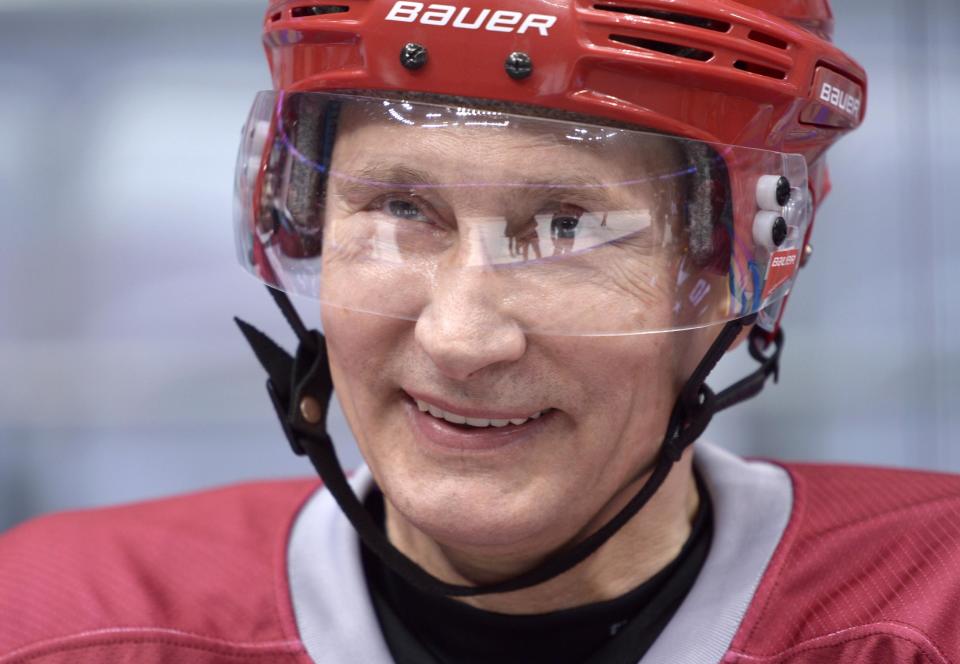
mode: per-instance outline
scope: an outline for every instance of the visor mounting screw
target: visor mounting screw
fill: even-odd
[[[758,206],[761,210],[772,211],[778,211],[785,206],[790,201],[791,195],[791,183],[786,177],[779,175],[764,175],[758,178],[756,196]]]
[[[780,247],[786,238],[788,233],[787,223],[783,217],[777,217],[772,226],[771,233],[773,243],[775,247]]]
[[[515,80],[521,80],[527,78],[532,74],[533,68],[532,58],[526,53],[517,51],[510,54],[505,61],[505,70],[510,77]]]
[[[310,395],[302,399],[299,405],[300,413],[303,418],[308,424],[315,425],[319,423],[323,416],[323,410],[318,401]]]
[[[801,257],[800,266],[805,267],[808,262],[813,254],[813,246],[809,244],[806,244]]]
[[[779,206],[784,206],[789,202],[791,195],[791,183],[786,177],[782,176],[777,180],[775,194],[776,196],[776,200]]]
[[[406,68],[410,70],[417,70],[423,67],[427,63],[428,57],[428,52],[425,46],[411,42],[404,45],[401,51],[400,58],[401,64]]]
[[[785,241],[789,233],[789,227],[783,216],[776,212],[761,210],[755,216],[752,235],[757,246],[772,252],[777,250]]]

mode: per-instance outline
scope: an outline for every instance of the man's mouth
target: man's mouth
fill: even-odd
[[[469,416],[443,409],[424,400],[413,398],[420,412],[428,413],[433,417],[453,424],[479,428],[493,427],[502,428],[512,424],[518,426],[540,417],[550,409],[539,411],[525,417],[503,419],[476,417]]]
[[[410,392],[404,388],[405,399],[413,428],[424,442],[430,442],[435,449],[453,450],[460,454],[470,451],[483,453],[531,439],[552,423],[560,411],[551,407],[537,409],[537,405],[509,407],[456,403],[425,393]]]

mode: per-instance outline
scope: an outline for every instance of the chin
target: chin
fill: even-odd
[[[388,478],[382,487],[392,506],[405,521],[443,547],[491,551],[510,551],[529,548],[537,542],[547,539],[544,534],[555,533],[561,524],[556,523],[556,515],[570,513],[561,506],[553,505],[548,496],[537,496],[532,487],[511,488],[488,478],[469,478],[448,476],[425,486],[419,481],[410,485],[399,478]]]

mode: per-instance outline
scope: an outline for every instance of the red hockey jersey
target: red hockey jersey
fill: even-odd
[[[176,664],[276,663],[385,664],[391,661],[365,587],[356,536],[328,493],[311,481],[252,484],[139,505],[43,517],[0,536],[0,664]],[[708,445],[697,444],[696,459],[714,503],[715,533],[710,553],[692,590],[641,664],[833,664],[944,664],[960,661],[960,478],[941,474],[813,465],[785,465],[744,461]],[[359,492],[370,486],[369,474],[359,473],[353,482]]]

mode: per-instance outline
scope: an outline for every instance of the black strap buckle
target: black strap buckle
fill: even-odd
[[[299,456],[305,456],[306,452],[297,435],[293,429],[289,420],[288,414],[290,410],[290,405],[282,400],[271,378],[266,381],[266,388],[279,420],[283,431],[294,453]]]

